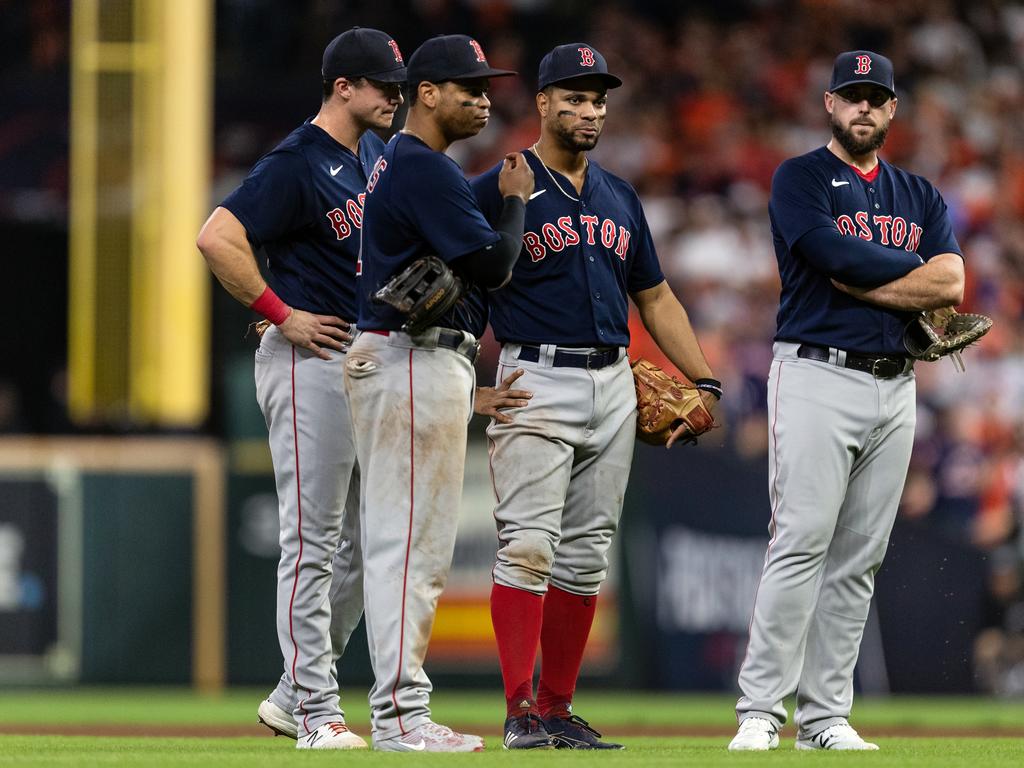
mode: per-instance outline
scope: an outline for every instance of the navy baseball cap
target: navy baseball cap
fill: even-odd
[[[605,58],[593,47],[586,43],[571,43],[556,47],[543,57],[539,65],[538,90],[542,90],[549,85],[568,79],[592,75],[600,76],[608,88],[616,88],[622,85],[621,79],[609,73]]]
[[[332,39],[323,53],[322,74],[324,80],[331,81],[339,77],[366,77],[380,82],[395,83],[405,82],[407,72],[402,55],[395,40],[382,31],[370,28],[354,27]]]
[[[513,71],[491,68],[488,63],[482,48],[478,42],[469,36],[456,34],[437,36],[429,39],[416,49],[410,58],[408,66],[408,83],[414,87],[424,81],[434,83],[457,80],[506,76],[518,74]]]
[[[834,92],[850,85],[864,83],[878,85],[895,97],[893,66],[889,59],[879,54],[864,50],[840,53],[835,60],[829,91]]]

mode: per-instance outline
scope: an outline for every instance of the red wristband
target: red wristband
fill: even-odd
[[[260,296],[249,307],[260,314],[275,325],[279,325],[285,321],[291,313],[292,309],[279,298],[268,285]]]

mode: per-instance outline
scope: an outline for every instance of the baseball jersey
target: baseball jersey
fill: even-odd
[[[400,330],[405,318],[391,306],[375,302],[372,297],[380,287],[418,257],[434,254],[449,264],[461,257],[497,243],[501,238],[484,217],[459,165],[444,153],[434,151],[415,136],[399,132],[388,143],[367,184],[358,291],[358,327],[364,330]],[[471,291],[437,324],[478,335],[487,321],[479,293]]]
[[[491,324],[497,340],[504,343],[531,343],[570,346],[629,346],[627,294],[654,287],[664,280],[639,198],[632,186],[590,160],[581,194],[565,176],[546,168],[531,151],[523,152],[534,173],[535,189],[527,205],[522,249],[509,284],[489,294]],[[499,164],[472,181],[472,187],[488,220],[496,222],[504,203],[498,187]]]
[[[887,309],[857,299],[835,288],[830,281],[840,267],[836,253],[813,253],[801,248],[801,238],[819,227],[837,228],[841,235],[874,243],[887,249],[868,256],[855,265],[844,265],[843,283],[872,287],[887,283],[942,252],[961,254],[945,204],[939,192],[925,179],[881,161],[873,172],[865,176],[824,147],[784,162],[773,176],[769,213],[782,285],[775,340],[812,343],[866,354],[907,354],[902,341],[904,327],[914,313]]]
[[[351,321],[356,315],[355,281],[364,195],[368,176],[384,149],[384,141],[369,131],[360,138],[358,156],[308,120],[256,164],[242,184],[220,204],[240,220],[254,248],[262,248],[266,255],[272,287],[284,302],[295,308],[321,314],[332,314]]]

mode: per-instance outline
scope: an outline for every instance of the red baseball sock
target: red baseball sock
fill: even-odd
[[[583,596],[574,594],[549,586],[544,602],[541,648],[542,660],[537,703],[543,717],[568,714],[596,609],[597,595]]]
[[[497,643],[505,691],[508,715],[521,714],[524,700],[528,702],[529,709],[535,709],[533,694],[533,674],[544,612],[544,597],[523,590],[494,584],[492,589],[490,603],[492,623]]]

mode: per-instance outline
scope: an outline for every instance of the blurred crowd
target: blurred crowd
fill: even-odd
[[[744,457],[767,451],[766,381],[778,294],[778,279],[766,212],[772,172],[783,159],[821,146],[829,137],[822,96],[836,52],[857,48],[873,49],[894,59],[899,107],[882,156],[931,180],[945,196],[969,267],[965,309],[993,316],[994,331],[966,356],[966,374],[946,362],[918,365],[919,405],[917,444],[900,513],[908,519],[923,519],[956,542],[966,541],[986,555],[990,573],[984,633],[978,639],[975,664],[981,688],[1024,695],[1024,602],[1021,523],[1024,518],[1024,126],[1024,7],[1010,3],[919,0],[903,3],[830,1],[688,3],[683,14],[674,3],[558,3],[541,0],[492,0],[462,3],[420,0],[414,26],[386,1],[373,21],[396,36],[408,55],[417,43],[434,32],[464,31],[480,38],[493,65],[518,70],[522,76],[492,83],[492,122],[479,138],[456,145],[453,153],[470,176],[489,168],[503,152],[530,146],[537,137],[534,91],[537,61],[549,46],[578,38],[596,46],[626,83],[611,94],[607,123],[594,159],[632,182],[642,196],[664,271],[687,310],[717,374],[726,384],[724,444]],[[332,29],[347,26],[349,17],[314,4],[313,14]],[[638,328],[633,350],[651,356],[650,343]]]
[[[216,201],[237,183],[255,160],[316,107],[319,57],[328,38],[354,24],[383,28],[395,36],[406,55],[432,33],[467,32],[482,41],[491,65],[520,71],[492,84],[492,122],[478,138],[455,145],[453,153],[470,176],[491,166],[506,151],[530,146],[537,137],[534,86],[540,55],[556,44],[581,39],[598,48],[626,83],[609,100],[607,126],[594,158],[632,182],[644,202],[663,268],[690,316],[715,371],[726,384],[723,448],[750,457],[766,452],[765,391],[779,287],[766,210],[773,169],[784,159],[824,144],[830,136],[822,99],[835,53],[862,47],[890,56],[895,65],[899,105],[883,158],[930,179],[943,193],[968,263],[965,309],[992,315],[994,330],[975,348],[967,350],[965,374],[947,361],[920,365],[917,443],[900,513],[984,552],[990,567],[987,627],[977,643],[976,667],[980,683],[993,691],[1024,695],[1024,5],[999,0],[220,0],[217,2]],[[0,81],[17,110],[0,118],[0,216],[66,215],[66,95],[33,98],[8,75]],[[67,2],[0,3],[5,25],[7,70],[50,84],[54,72],[66,74]],[[47,131],[57,124],[50,154],[25,152],[52,134],[44,130],[40,113],[53,98],[65,112],[50,115]]]

